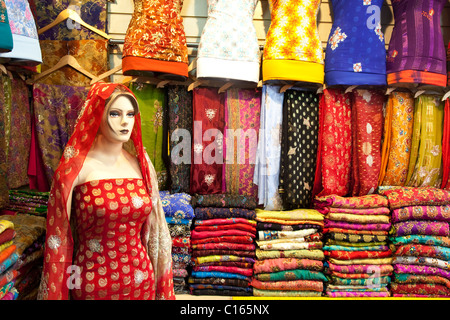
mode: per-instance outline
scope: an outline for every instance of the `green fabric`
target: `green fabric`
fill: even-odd
[[[329,280],[327,278],[322,272],[299,269],[290,270],[268,273],[262,273],[254,275],[257,280],[266,281],[294,280],[321,280],[325,282]]]
[[[163,157],[163,148],[164,134],[163,130],[164,118],[164,111],[166,104],[165,91],[152,84],[140,83],[134,82],[130,84],[130,88],[137,98],[141,115],[142,139],[144,147],[150,158],[155,168],[157,174],[159,189],[164,190],[166,189],[167,177],[167,172]]]
[[[390,240],[391,242],[396,245],[413,243],[429,245],[450,247],[450,239],[447,237],[440,236],[422,235],[405,235],[407,236],[391,237]]]
[[[421,95],[416,100],[414,114],[414,119],[412,143],[410,160],[407,178],[407,185],[415,187],[424,187],[428,186],[435,187],[440,187],[440,177],[442,174],[442,144],[443,130],[444,108],[444,103],[438,96],[430,95]]]

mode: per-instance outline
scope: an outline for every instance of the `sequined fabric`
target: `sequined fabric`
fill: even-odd
[[[142,225],[152,209],[151,198],[147,193],[142,180],[138,179],[107,179],[88,182],[75,187],[74,192],[75,209],[79,247],[73,264],[80,268],[81,285],[79,289],[73,289],[72,297],[76,299],[137,299],[141,300],[154,299],[154,277],[151,263],[140,238],[140,232]]]

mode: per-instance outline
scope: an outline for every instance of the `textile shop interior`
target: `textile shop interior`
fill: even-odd
[[[445,298],[450,296],[450,110],[447,48],[449,44],[450,6],[447,0],[328,0],[153,1],[147,0],[0,0],[0,298],[4,300],[37,300],[46,243],[47,207],[53,178],[91,86],[98,82],[119,82],[131,89],[140,104],[143,144],[157,172],[160,196],[172,240],[172,265],[174,288],[177,298],[230,299],[234,297],[303,298]]]

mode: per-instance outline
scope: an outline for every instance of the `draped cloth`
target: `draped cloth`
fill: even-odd
[[[291,89],[286,91],[284,96],[283,115],[282,137],[281,148],[280,181],[279,189],[282,194],[283,206],[286,209],[291,209],[303,207],[307,209],[311,204],[312,189],[314,184],[316,165],[316,154],[318,146],[319,114],[319,97],[315,92],[299,91]]]
[[[352,140],[353,146],[353,170],[352,175],[353,179],[352,192],[352,196],[358,196],[370,194],[374,192],[378,185],[378,179],[381,163],[381,144],[383,121],[383,113],[384,95],[381,91],[373,90],[355,90],[353,94],[352,125],[352,130],[353,136]]]
[[[193,113],[194,129],[192,141],[192,156],[190,182],[190,193],[207,194],[215,194],[222,193],[223,187],[223,165],[224,161],[223,146],[223,133],[225,126],[225,100],[225,95],[217,92],[217,89],[209,88],[195,88],[193,94]]]
[[[11,91],[6,89],[3,84],[9,79],[6,75],[0,75],[0,109],[4,112],[0,112],[0,208],[1,208],[7,205],[9,201],[9,189],[7,177],[8,155],[8,150],[7,145],[9,144],[8,135],[10,125],[9,121],[10,117],[10,109],[8,106],[8,101],[11,95]]]
[[[378,184],[389,186],[403,186],[406,182],[407,175],[411,150],[411,141],[413,130],[414,100],[411,92],[392,92],[389,96],[386,108],[386,113],[384,127],[384,138],[382,146],[381,166]]]
[[[191,146],[187,137],[192,137],[192,92],[186,90],[186,86],[171,85],[167,87],[168,102],[167,110],[169,121],[168,128],[171,160],[169,168],[171,185],[167,187],[174,193],[184,192],[188,193],[189,189],[191,157],[190,152]],[[183,149],[179,150],[178,144]]]
[[[71,265],[74,251],[74,241],[67,212],[67,202],[74,182],[95,139],[101,120],[107,99],[120,84],[109,84],[97,82],[93,85],[88,94],[86,102],[75,126],[74,131],[65,148],[59,165],[56,171],[49,197],[46,230],[46,241],[43,270],[39,293],[39,299],[64,300],[69,298],[69,290],[68,286],[69,274],[66,269]],[[172,260],[171,251],[172,243],[159,196],[155,170],[149,158],[144,149],[141,136],[140,114],[138,112],[135,116],[136,121],[132,132],[131,139],[141,170],[145,187],[152,198],[152,210],[141,230],[141,237],[149,255],[154,272],[156,299],[174,299],[172,276]]]
[[[280,167],[281,145],[281,132],[283,109],[283,103],[284,93],[279,92],[278,86],[263,85],[262,90],[260,120],[260,127],[257,154],[254,178],[254,182],[258,187],[258,196],[259,204],[263,204],[266,210],[282,210],[282,205],[280,195],[278,192]]]
[[[31,108],[29,100],[29,92],[25,81],[16,76],[11,81],[11,89],[10,122],[8,148],[8,165],[7,172],[9,189],[12,189],[27,185],[29,181],[27,168],[28,170],[29,153],[31,142]]]
[[[66,145],[73,131],[77,117],[82,108],[90,87],[78,87],[62,85],[53,85],[37,83],[33,87],[34,122],[36,127],[36,133],[46,178],[48,184],[50,187],[54,173],[58,165]]]
[[[442,179],[442,146],[443,130],[444,104],[439,96],[429,95],[421,95],[416,99],[414,115],[414,130],[412,139],[411,154],[406,185],[414,187],[440,187]]]
[[[226,193],[247,195],[253,197],[257,197],[257,186],[253,183],[253,179],[258,141],[258,134],[260,126],[261,92],[256,89],[238,89],[232,88],[226,91],[225,104],[225,117],[226,121],[225,128],[225,151],[224,180],[223,182]]]
[[[351,133],[351,97],[349,93],[344,93],[343,89],[325,89],[320,97],[319,110],[319,141],[316,172],[313,192],[313,196],[325,196],[333,194],[340,196],[344,196],[348,194],[350,188],[351,170],[351,154],[352,150]]]
[[[443,126],[442,149],[442,164],[443,170],[442,183],[440,187],[444,189],[450,189],[450,99],[446,99],[444,106],[444,122]]]
[[[163,150],[164,132],[163,127],[164,111],[166,107],[166,98],[164,90],[157,88],[155,85],[135,82],[130,84],[130,88],[136,97],[140,106],[142,134],[143,145],[153,164],[157,173],[159,189],[165,189],[167,182],[167,170],[163,158]]]

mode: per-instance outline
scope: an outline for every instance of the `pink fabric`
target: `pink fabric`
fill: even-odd
[[[344,222],[336,221],[325,219],[324,224],[326,228],[342,228],[346,229],[363,230],[372,230],[389,231],[391,227],[391,224],[361,224]]]
[[[226,91],[225,106],[225,112],[226,120],[225,129],[224,152],[226,163],[224,167],[225,189],[225,193],[245,195],[257,197],[257,187],[253,182],[254,169],[256,161],[257,139],[260,126],[261,92],[259,89],[242,89],[232,88]],[[239,133],[236,138],[228,133]]]

